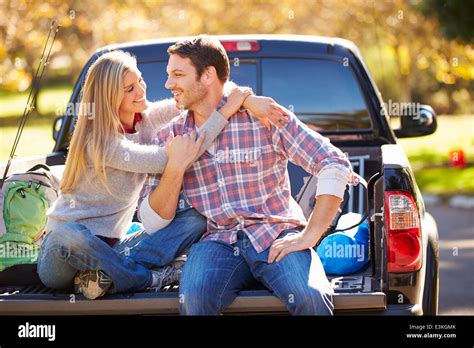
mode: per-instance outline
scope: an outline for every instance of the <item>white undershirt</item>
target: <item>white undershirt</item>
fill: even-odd
[[[139,207],[138,212],[138,216],[143,225],[145,230],[148,234],[152,234],[162,229],[168,225],[172,221],[174,217],[170,219],[165,219],[160,216],[151,206],[149,202],[149,195],[147,195],[142,201]]]

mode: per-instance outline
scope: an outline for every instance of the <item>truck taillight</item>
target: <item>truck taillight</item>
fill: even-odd
[[[256,52],[260,50],[260,46],[258,42],[256,41],[250,41],[244,40],[246,41],[220,41],[227,52],[233,52],[237,51],[244,52]]]
[[[409,193],[402,191],[389,191],[385,193],[385,222],[387,234],[387,252],[388,272],[406,272],[419,270],[421,266],[422,257],[421,253],[422,247],[419,212],[413,198]]]

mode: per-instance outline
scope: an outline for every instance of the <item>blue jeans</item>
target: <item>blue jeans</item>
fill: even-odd
[[[74,222],[62,223],[59,228],[50,232],[43,241],[42,246],[38,259],[38,273],[41,280],[47,287],[59,289],[68,288],[72,286],[74,276],[78,271],[95,270],[102,270],[112,279],[113,284],[109,292],[112,293],[143,290],[150,286],[152,278],[150,268],[156,266],[164,266],[170,262],[176,257],[188,251],[192,244],[198,241],[206,229],[206,219],[194,209],[188,208],[178,211],[170,224],[164,228],[150,235],[143,231],[127,236],[116,244],[113,248],[89,231],[84,225]]]
[[[290,253],[278,262],[267,263],[270,248],[258,254],[243,231],[238,231],[238,241],[233,246],[217,241],[200,241],[192,246],[190,254],[184,267],[180,282],[180,313],[186,315],[217,315],[221,313],[233,302],[239,291],[251,285],[257,280],[265,286],[284,303],[291,314],[296,315],[332,315],[333,309],[332,298],[333,290],[326,276],[321,262],[315,251],[311,249]],[[278,238],[293,232],[299,233],[295,230],[286,230]]]

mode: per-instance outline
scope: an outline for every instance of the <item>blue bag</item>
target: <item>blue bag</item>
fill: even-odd
[[[320,258],[326,273],[334,275],[347,275],[356,272],[362,268],[368,263],[369,233],[367,220],[360,225],[349,230],[341,232],[336,232],[324,238],[317,248],[317,253]],[[342,229],[355,224],[362,218],[360,214],[351,213],[341,216],[336,229]]]
[[[127,236],[135,233],[140,232],[144,230],[143,224],[142,224],[138,222],[132,222],[126,234]]]

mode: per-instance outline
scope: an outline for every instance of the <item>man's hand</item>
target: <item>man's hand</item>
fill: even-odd
[[[288,116],[290,111],[285,108],[277,103],[271,98],[267,97],[251,95],[245,99],[243,106],[250,111],[251,115],[258,119],[261,122],[266,125],[266,126],[270,131],[272,124],[279,128],[283,128],[287,124],[290,122]]]
[[[313,248],[327,229],[335,217],[341,203],[341,198],[333,195],[325,194],[317,196],[316,204],[306,227],[302,232],[289,234],[282,238],[275,240],[270,248],[268,263],[279,261],[288,254],[292,252]]]
[[[278,262],[289,253],[314,247],[316,244],[317,240],[309,235],[303,232],[299,233],[290,233],[284,237],[280,239],[275,240],[270,249],[268,260],[268,263]]]

